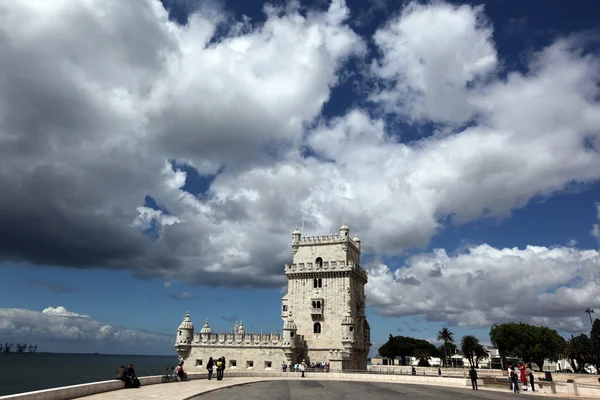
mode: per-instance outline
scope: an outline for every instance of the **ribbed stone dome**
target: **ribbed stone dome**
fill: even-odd
[[[209,325],[209,324],[208,320],[205,320],[205,323],[203,327],[200,332],[202,334],[208,334],[212,333],[212,331]]]
[[[184,319],[182,323],[180,324],[179,329],[186,329],[193,330],[194,328],[194,326],[190,318],[190,314],[188,311],[184,317]]]
[[[294,319],[288,318],[285,322],[283,328],[285,330],[297,330],[297,327],[293,320]]]
[[[342,321],[342,324],[347,324],[351,325],[354,324],[354,321],[350,311],[349,309],[345,314]]]

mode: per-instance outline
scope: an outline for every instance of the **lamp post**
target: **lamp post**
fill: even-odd
[[[594,310],[588,307],[585,311],[588,315],[590,319],[590,322],[593,328],[593,323],[591,315],[593,312],[594,314]]]

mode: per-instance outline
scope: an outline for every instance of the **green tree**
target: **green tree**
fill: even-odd
[[[548,359],[552,361],[558,361],[562,352],[566,341],[556,331],[546,327],[540,327],[523,323],[506,323],[493,325],[490,331],[490,338],[492,343],[499,351],[505,366],[507,356],[519,357],[524,363],[535,362],[542,372],[544,360]]]
[[[402,336],[392,336],[390,333],[388,341],[378,349],[380,355],[384,357],[391,358],[399,357],[402,365],[406,365],[409,358],[413,356],[418,349],[427,352],[428,357],[435,357],[439,356],[439,351],[435,345],[425,340]]]
[[[479,368],[479,362],[484,359],[489,357],[489,353],[488,350],[480,343],[474,347],[473,352],[476,365],[476,368]]]
[[[390,333],[388,341],[378,349],[378,353],[383,357],[385,358],[392,359],[393,360],[396,356],[396,351],[393,344],[393,337]]]
[[[591,360],[593,364],[596,369],[596,373],[600,375],[600,320],[595,318],[590,334],[590,338],[592,355]]]
[[[564,346],[562,355],[569,360],[575,372],[582,372],[586,364],[592,362],[592,349],[590,340],[585,334],[581,334],[578,336],[571,336]]]
[[[420,366],[425,367],[430,366],[429,360],[430,356],[428,351],[423,349],[415,349],[412,356],[416,358],[418,361],[418,366]]]
[[[475,336],[471,335],[467,335],[462,338],[461,343],[461,351],[463,355],[469,361],[470,367],[475,365],[476,352],[481,345],[479,341]]]
[[[447,366],[448,355],[448,351],[449,349],[448,345],[454,343],[454,334],[446,327],[444,327],[438,332],[436,340],[438,341],[442,341],[443,343],[443,352],[444,356],[443,365]]]

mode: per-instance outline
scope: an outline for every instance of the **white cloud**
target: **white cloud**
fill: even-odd
[[[42,309],[42,314],[52,315],[58,317],[81,318],[89,319],[90,317],[87,315],[78,314],[73,312],[68,311],[65,307],[61,306],[59,306],[55,308],[53,307],[48,307],[43,310]]]
[[[593,250],[579,250],[567,247],[552,248],[529,246],[523,249],[513,248],[496,249],[486,244],[472,248],[467,252],[452,257],[441,249],[409,258],[404,267],[392,271],[387,265],[379,264],[369,266],[370,280],[366,288],[368,302],[385,315],[424,315],[429,321],[448,321],[451,325],[487,327],[496,322],[519,321],[546,325],[569,332],[580,332],[587,329],[587,316],[583,315],[586,308],[600,306],[598,295],[600,291],[600,252]]]
[[[119,327],[108,325],[93,319],[89,316],[69,311],[63,306],[45,308],[42,312],[32,310],[12,308],[0,308],[0,335],[8,340],[33,341],[42,341],[46,343],[52,343],[52,341],[75,341],[74,346],[82,345],[89,349],[103,344],[118,346],[130,346],[130,350],[139,346],[154,345],[161,345],[166,348],[173,341],[170,336]]]
[[[495,70],[498,60],[492,37],[493,29],[487,21],[483,6],[472,7],[468,5],[457,6],[443,3],[425,4],[411,2],[404,8],[399,16],[392,18],[380,29],[375,33],[374,41],[382,55],[381,59],[372,65],[373,74],[384,80],[381,89],[372,94],[372,100],[382,103],[387,111],[401,114],[415,120],[429,120],[443,122],[464,122],[471,118],[475,110],[469,101],[469,91],[466,86],[484,78]]]
[[[80,2],[34,0],[27,3],[11,2],[1,5],[0,61],[6,68],[0,84],[0,178],[0,259],[76,267],[131,268],[142,276],[210,285],[258,285],[280,287],[283,281],[282,264],[290,260],[290,232],[303,219],[308,233],[327,232],[346,219],[362,238],[366,252],[391,256],[425,244],[451,221],[468,222],[488,217],[506,216],[538,195],[548,196],[569,188],[573,183],[596,181],[600,176],[600,155],[584,143],[599,143],[600,109],[597,101],[600,66],[598,55],[581,51],[585,44],[581,37],[562,38],[531,56],[527,73],[510,73],[506,79],[496,76],[499,59],[482,7],[410,4],[374,35],[382,57],[369,60],[364,41],[344,23],[349,11],[343,1],[334,0],[327,11],[302,14],[293,7],[277,10],[267,7],[265,24],[236,23],[228,34],[215,39],[216,23],[228,20],[218,9],[202,9],[191,15],[188,26],[175,25],[157,0]],[[440,133],[416,142],[402,143],[403,135],[365,109],[355,108],[332,120],[320,114],[352,56],[364,57],[382,90],[372,94],[388,111],[415,121],[449,123]],[[205,177],[218,173],[207,193],[197,197],[182,190],[188,176],[165,159],[192,165]],[[418,297],[422,275],[399,276],[412,290],[416,304],[427,303],[427,297]],[[374,268],[370,291],[384,290],[389,270]],[[141,205],[146,195],[153,195],[169,212],[157,211]],[[89,334],[80,325],[56,328],[75,338]],[[533,269],[524,269],[518,284],[535,287]],[[139,234],[146,228],[159,228],[160,240],[153,241]],[[486,316],[464,309],[466,320],[478,325]],[[383,312],[413,313],[376,302]],[[575,270],[567,268],[560,274],[567,282],[577,276]],[[98,323],[94,334],[105,335],[114,329]],[[530,312],[538,318],[550,317],[543,307]],[[586,290],[597,296],[595,276]],[[473,119],[467,129],[455,128],[459,123]],[[60,310],[42,314],[59,318]],[[470,279],[479,283],[475,269]],[[306,149],[316,157],[304,157]]]
[[[590,232],[592,236],[593,236],[600,241],[600,224],[593,224],[592,231]],[[600,223],[600,202],[598,202],[596,203],[597,213],[597,219]]]

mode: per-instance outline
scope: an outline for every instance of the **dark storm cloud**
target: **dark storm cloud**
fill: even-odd
[[[67,171],[59,172],[50,167],[36,169],[30,174],[23,174],[18,181],[4,174],[0,174],[0,185],[3,189],[3,193],[0,197],[0,260],[24,261],[45,265],[60,265],[72,267],[123,267],[123,263],[138,261],[147,255],[149,239],[140,235],[138,230],[124,224],[119,216],[93,212],[94,208],[99,206],[97,197],[93,197],[93,190],[85,190],[71,179]]]

